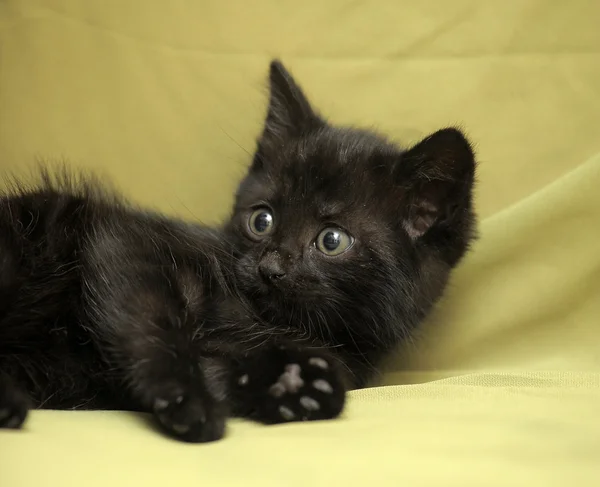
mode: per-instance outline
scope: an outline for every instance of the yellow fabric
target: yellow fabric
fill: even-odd
[[[143,0],[3,0],[0,4],[0,171],[24,172],[36,157],[61,159],[108,174],[134,201],[187,217],[213,222],[226,216],[237,178],[242,174],[265,111],[265,73],[271,56],[281,56],[319,109],[336,122],[373,126],[408,143],[443,125],[461,123],[476,143],[480,161],[477,203],[482,220],[481,238],[455,276],[446,298],[412,344],[391,359],[383,387],[354,392],[343,420],[322,423],[265,427],[234,420],[225,441],[208,445],[181,445],[156,434],[143,416],[123,413],[33,412],[24,432],[0,432],[0,486],[213,485],[319,485],[600,486],[600,98],[600,3],[594,0],[429,1],[191,1],[151,2]]]

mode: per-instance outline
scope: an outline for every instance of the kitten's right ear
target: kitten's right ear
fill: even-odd
[[[318,126],[322,123],[311,107],[306,97],[291,75],[279,60],[273,60],[270,65],[269,83],[270,89],[269,105],[264,127],[259,143],[280,144],[287,139],[298,137],[307,131]]]

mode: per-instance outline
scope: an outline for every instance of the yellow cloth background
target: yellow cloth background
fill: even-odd
[[[109,175],[133,200],[181,216],[214,222],[226,216],[236,182],[243,172],[265,112],[265,79],[269,58],[280,55],[319,109],[335,122],[371,126],[408,143],[446,124],[464,125],[476,145],[480,161],[477,203],[482,220],[480,240],[454,277],[446,298],[410,346],[391,359],[383,387],[354,392],[343,420],[266,428],[241,421],[232,422],[227,440],[212,445],[181,445],[154,433],[144,417],[126,413],[34,412],[24,432],[0,432],[0,486],[215,485],[414,485],[435,486],[600,485],[600,154],[600,3],[596,1],[509,0],[504,2],[468,0],[284,1],[3,0],[0,4],[0,172],[25,172],[37,157],[62,160]]]

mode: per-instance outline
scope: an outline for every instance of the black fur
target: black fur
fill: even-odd
[[[457,129],[443,129],[406,151],[370,132],[332,126],[314,112],[303,93],[280,63],[274,60],[270,70],[270,101],[265,126],[249,171],[239,188],[232,216],[222,229],[212,229],[138,210],[95,182],[44,173],[42,184],[34,188],[17,187],[0,197],[0,427],[21,427],[29,407],[123,409],[153,412],[158,424],[170,435],[185,441],[209,441],[223,437],[226,417],[239,414],[265,423],[337,417],[343,409],[346,389],[364,386],[374,373],[379,359],[404,339],[429,311],[443,291],[450,273],[467,249],[475,231],[471,200],[475,163],[470,145]]]

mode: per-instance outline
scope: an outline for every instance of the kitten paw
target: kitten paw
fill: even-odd
[[[329,419],[339,416],[344,406],[346,389],[338,369],[330,360],[309,351],[288,351],[279,374],[275,381],[268,385],[260,396],[259,402],[256,406],[256,413],[259,420],[268,423],[280,423],[284,422]],[[247,386],[252,388],[252,374],[248,373]]]
[[[26,396],[17,389],[8,384],[0,384],[0,428],[9,429],[17,429],[21,428],[27,416],[29,408],[29,402]]]
[[[163,429],[169,434],[177,439],[188,442],[208,442],[217,440],[223,437],[225,430],[225,415],[220,405],[207,395],[200,392],[186,392],[181,388],[170,388],[155,396],[152,407],[154,415]]]

